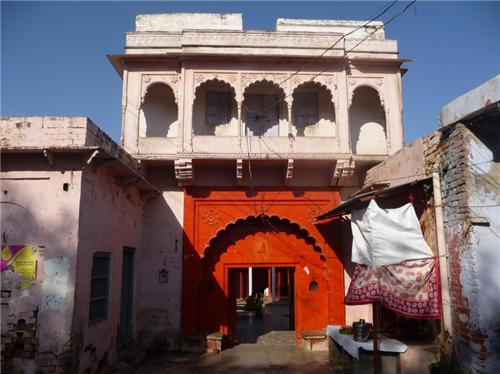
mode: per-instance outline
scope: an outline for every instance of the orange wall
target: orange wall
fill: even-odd
[[[295,267],[295,314],[297,338],[301,330],[320,329],[329,324],[343,324],[345,317],[343,299],[344,292],[343,267],[340,260],[340,233],[333,232],[335,225],[314,224],[314,216],[339,204],[340,200],[338,190],[255,190],[251,193],[240,190],[214,190],[194,188],[185,191],[183,274],[182,327],[183,336],[193,336],[203,332],[222,331],[231,337],[235,325],[232,290],[227,279],[228,268],[238,266],[286,266]],[[314,292],[309,291],[309,283],[314,280],[319,283],[319,290]]]

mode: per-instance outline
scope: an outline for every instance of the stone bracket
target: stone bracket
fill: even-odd
[[[243,181],[243,160],[241,159],[237,159],[236,162],[236,181],[238,185],[241,185]]]
[[[92,167],[93,172],[96,172],[99,168],[100,167],[106,164],[113,162],[115,160],[112,158],[99,158],[97,157],[101,154],[101,150],[96,149],[86,161],[86,165]]]
[[[291,181],[293,177],[294,160],[292,159],[288,159],[287,164],[287,166],[285,178],[285,184],[288,185]]]
[[[336,163],[332,178],[331,185],[341,185],[346,178],[351,177],[355,175],[355,161],[351,159],[339,159]]]
[[[177,181],[180,186],[188,184],[192,181],[193,177],[192,159],[178,159],[174,161],[175,176]]]

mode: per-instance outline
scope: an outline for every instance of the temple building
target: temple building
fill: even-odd
[[[304,331],[324,330],[327,325],[345,325],[362,318],[371,320],[371,307],[343,305],[353,266],[350,260],[350,233],[344,226],[315,221],[317,216],[346,200],[363,186],[365,172],[403,147],[402,104],[402,65],[396,41],[386,39],[382,22],[278,19],[275,31],[243,30],[241,14],[159,14],[136,16],[136,30],[126,34],[125,54],[107,56],[123,81],[121,146],[117,145],[86,118],[48,117],[8,117],[1,120],[2,170],[2,244],[13,247],[1,257],[8,263],[17,251],[36,264],[34,272],[2,270],[2,360],[13,368],[26,367],[28,361],[39,369],[49,361],[53,372],[94,372],[117,361],[118,349],[132,340],[140,346],[192,350],[205,348],[207,335],[219,334],[227,345],[239,341],[236,301],[254,294],[265,294],[288,308],[286,326],[295,332],[296,343],[301,343]]]

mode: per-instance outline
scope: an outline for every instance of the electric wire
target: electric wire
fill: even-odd
[[[375,28],[374,30],[367,35],[362,39],[353,47],[346,51],[344,53],[340,58],[348,57],[348,54],[364,42],[371,36],[382,28],[386,27],[388,25],[404,13],[413,5],[417,2],[414,0],[409,3],[397,13],[390,18],[380,26]],[[293,92],[272,103],[263,108],[262,111],[263,111],[285,101],[288,97],[293,96]],[[329,71],[330,69],[328,66],[327,68],[316,74],[302,84],[313,82],[315,78]],[[245,111],[255,114],[258,114],[258,112],[250,108],[245,104],[243,104]],[[289,77],[280,83],[275,85],[279,87],[280,84],[286,82]],[[320,56],[322,57],[329,50],[334,47],[331,47]],[[292,76],[296,75],[300,71],[298,71],[294,73],[293,72]],[[391,8],[396,2],[395,0],[391,5]],[[391,9],[389,7],[387,10]]]
[[[338,40],[325,50],[318,56],[314,58],[309,60],[298,68],[295,72],[280,82],[279,81],[278,86],[286,82],[292,78],[300,72],[307,66],[316,61],[322,58],[331,50],[338,44],[348,36],[367,26],[374,21],[383,15],[393,7],[399,0],[393,0],[393,1],[383,6],[382,10],[381,10],[375,15],[371,17],[368,21],[347,33],[342,35]]]

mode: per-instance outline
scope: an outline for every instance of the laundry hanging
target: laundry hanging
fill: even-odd
[[[353,234],[352,261],[357,264],[345,301],[346,305],[366,304],[378,301],[388,308],[399,314],[409,317],[418,318],[441,318],[441,299],[439,269],[437,259],[423,237],[418,219],[411,203],[396,209],[381,209],[373,199],[366,209],[352,211],[351,225]]]
[[[412,204],[407,204],[397,209],[383,209],[379,207],[375,200],[371,200],[367,208],[358,210],[353,210],[351,214],[351,224],[353,239],[351,260],[355,263],[376,266],[396,264],[406,260],[432,257],[433,253],[423,237],[418,219]]]

